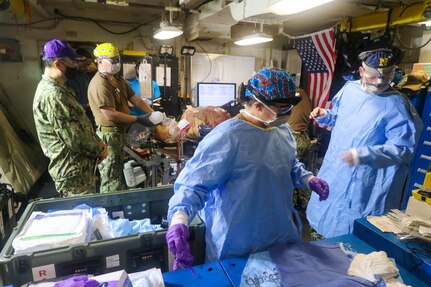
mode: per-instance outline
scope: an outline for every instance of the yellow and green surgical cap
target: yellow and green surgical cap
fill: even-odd
[[[106,58],[119,57],[119,53],[117,48],[111,43],[102,43],[95,48],[93,52],[94,56],[100,58]]]

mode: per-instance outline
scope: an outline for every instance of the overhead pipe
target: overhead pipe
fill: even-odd
[[[376,29],[387,27],[388,21],[390,26],[400,25],[404,25],[427,21],[431,20],[431,1],[416,2],[401,8],[394,8],[390,10],[381,12],[376,12],[351,18],[348,17],[343,19],[340,26],[340,31],[345,32],[355,32]]]

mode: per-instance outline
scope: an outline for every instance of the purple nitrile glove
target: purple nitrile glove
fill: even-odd
[[[100,287],[100,283],[98,281],[92,279],[88,280],[85,284],[84,287]]]
[[[56,283],[53,287],[97,287],[101,284],[95,280],[89,280],[89,278],[85,275],[82,275],[78,276],[74,276]]]
[[[175,224],[170,226],[167,232],[166,236],[166,240],[168,245],[168,249],[175,255],[175,259],[173,269],[175,271],[181,268],[191,268],[193,263],[194,258],[193,257],[190,250],[190,246],[188,242],[189,235],[189,231],[187,226],[183,224]]]
[[[314,178],[310,179],[309,184],[310,189],[315,192],[319,195],[319,199],[320,201],[325,200],[328,198],[329,194],[329,187],[327,183],[327,182],[322,179],[316,177],[312,177]]]

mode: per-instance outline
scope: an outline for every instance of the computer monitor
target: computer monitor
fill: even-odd
[[[220,106],[229,102],[236,98],[236,83],[225,83],[203,82],[197,82],[197,107],[204,106]]]

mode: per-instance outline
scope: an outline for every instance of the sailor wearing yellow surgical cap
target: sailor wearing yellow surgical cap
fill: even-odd
[[[104,43],[97,46],[94,50],[94,55],[97,61],[98,71],[89,84],[88,93],[89,104],[95,119],[98,135],[106,144],[108,148],[108,157],[98,165],[101,179],[100,192],[113,192],[125,189],[124,181],[122,172],[123,168],[124,154],[123,148],[126,143],[126,137],[128,129],[132,123],[137,122],[147,126],[153,126],[160,123],[163,119],[163,114],[159,112],[154,112],[149,105],[135,94],[126,80],[119,76],[121,68],[120,54],[116,46],[111,43]],[[146,114],[142,116],[136,116],[130,115],[128,101],[140,110]]]

